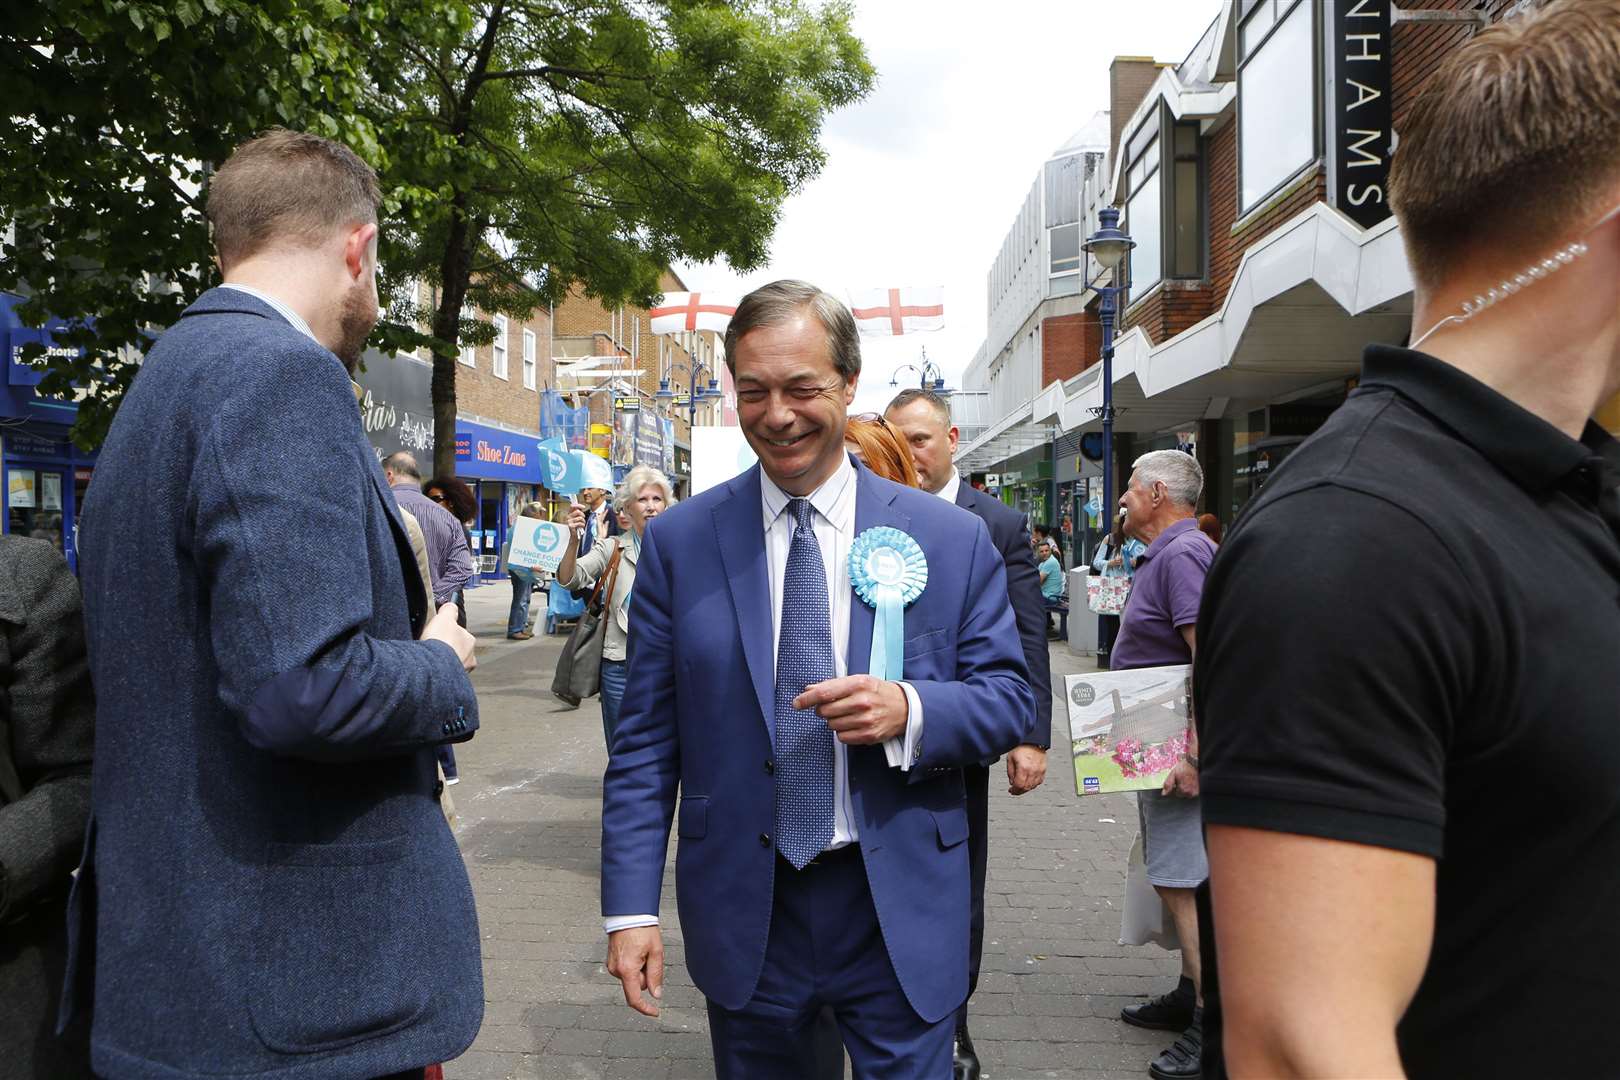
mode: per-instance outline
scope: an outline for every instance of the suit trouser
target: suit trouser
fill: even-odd
[[[957,1027],[966,1026],[969,1001],[976,988],[980,972],[984,937],[984,901],[987,877],[988,793],[990,766],[968,765],[963,770],[969,833],[967,842],[970,867],[971,895],[971,912],[969,952],[968,994],[957,1014]]]
[[[753,998],[740,1010],[727,1010],[711,1002],[707,1005],[718,1080],[808,1080],[814,1075],[816,1018],[824,1004],[831,1006],[858,1080],[947,1080],[951,1075],[954,1016],[931,1024],[915,1014],[891,965],[858,847],[797,872],[778,857],[766,955]]]

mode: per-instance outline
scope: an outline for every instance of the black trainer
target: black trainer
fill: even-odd
[[[1202,1037],[1202,1008],[1195,1008],[1192,1021],[1176,1042],[1156,1057],[1149,1065],[1149,1073],[1157,1080],[1200,1080],[1202,1073],[1201,1067]]]
[[[1156,1030],[1182,1031],[1193,1022],[1196,1003],[1196,990],[1190,977],[1182,976],[1176,988],[1170,992],[1143,1003],[1124,1007],[1121,1013],[1121,1019],[1134,1026]]]

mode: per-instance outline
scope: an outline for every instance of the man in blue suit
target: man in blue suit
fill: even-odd
[[[433,616],[396,504],[362,431],[350,371],[376,318],[377,178],[350,150],[315,136],[277,130],[241,146],[210,180],[207,206],[225,284],[202,295],[149,352],[103,447],[80,529],[86,617],[97,709],[90,834],[70,905],[70,1002],[91,1010],[94,1071],[117,1079],[251,1076],[265,1080],[348,1080],[413,1075],[466,1049],[482,1021],[480,942],[468,876],[439,807],[434,745],[469,738],[479,723],[470,681],[473,643],[448,605]]]
[[[1024,515],[961,480],[953,462],[959,439],[946,400],[926,389],[902,390],[885,410],[886,421],[908,441],[922,488],[975,514],[984,521],[1004,564],[1008,589],[1035,700],[1030,726],[1020,744],[1005,757],[1009,793],[1017,797],[1035,789],[1044,781],[1051,724],[1050,664],[1046,631],[1047,615]],[[968,844],[973,886],[969,979],[969,996],[976,990],[981,964],[984,933],[984,897],[987,874],[989,762],[971,764],[964,769],[970,832]],[[967,1025],[968,1002],[959,1010],[954,1056],[955,1080],[978,1080],[982,1070]]]
[[[663,952],[657,920],[668,830],[678,811],[677,897],[689,972],[707,999],[718,1076],[729,1080],[807,1077],[812,1067],[812,1021],[823,1005],[832,1007],[858,1077],[944,1080],[950,1076],[955,1013],[967,993],[970,893],[962,766],[1007,751],[1025,737],[1034,707],[999,557],[981,521],[939,498],[877,478],[844,452],[844,427],[860,370],[859,337],[848,308],[810,285],[778,281],[745,297],[726,332],[742,427],[761,463],[742,476],[683,503],[648,527],[638,572],[624,707],[604,782],[603,909],[610,937],[608,964],[632,1007],[653,1016],[662,990]],[[927,587],[903,613],[904,682],[868,674],[875,613],[852,589],[849,556],[858,536],[881,526],[913,537],[927,563]]]

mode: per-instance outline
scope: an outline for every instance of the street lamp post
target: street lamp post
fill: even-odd
[[[1129,286],[1120,283],[1120,268],[1135,242],[1118,227],[1119,211],[1116,207],[1106,206],[1099,211],[1099,229],[1081,245],[1086,252],[1096,258],[1100,268],[1110,273],[1110,285],[1102,286],[1093,281],[1087,284],[1100,294],[1099,314],[1102,334],[1103,391],[1101,413],[1103,439],[1103,526],[1110,532],[1115,515],[1113,426],[1115,417],[1112,386],[1113,336],[1119,294]]]
[[[891,377],[890,386],[899,386],[899,374],[908,370],[917,374],[919,381],[919,389],[930,390],[939,395],[947,394],[942,369],[927,358],[925,348],[921,355],[921,365],[907,363],[896,368]]]
[[[668,403],[673,401],[676,395],[670,386],[670,377],[678,366],[689,374],[688,418],[689,426],[694,425],[696,408],[699,402],[711,400],[721,395],[714,375],[707,365],[699,361],[689,364],[671,360],[666,376],[660,378],[660,386],[654,397],[658,400]],[[700,391],[697,386],[698,373],[700,370],[709,376],[709,385]]]

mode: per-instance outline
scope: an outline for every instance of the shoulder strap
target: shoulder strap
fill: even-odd
[[[622,551],[622,544],[614,537],[614,551],[602,576],[598,578],[597,586],[593,589],[587,605],[593,610],[598,608],[598,601],[604,590],[604,584],[607,598],[606,603],[611,603],[612,592]]]

